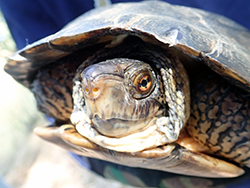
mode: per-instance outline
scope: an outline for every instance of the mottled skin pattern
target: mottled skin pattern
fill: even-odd
[[[195,140],[206,147],[209,151],[215,154],[235,161],[242,164],[249,164],[250,156],[250,146],[249,144],[250,136],[249,132],[250,128],[250,110],[249,108],[250,98],[248,93],[231,85],[225,80],[218,75],[210,71],[209,73],[201,75],[193,84],[197,86],[193,87],[192,94],[191,116],[188,125],[188,130]]]
[[[37,75],[35,80],[32,85],[38,105],[38,109],[46,114],[51,117],[56,117],[57,121],[67,122],[72,112],[73,107],[71,94],[72,92],[72,81],[74,77],[76,70],[70,69],[70,65],[74,64],[74,66],[78,66],[76,65],[80,63],[70,56],[63,60],[64,64],[60,60],[54,64],[51,65],[50,69],[45,68],[40,70]]]

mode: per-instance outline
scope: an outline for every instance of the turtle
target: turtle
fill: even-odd
[[[68,150],[80,155],[103,160],[132,167],[137,167],[193,176],[214,178],[223,177],[236,177],[242,175],[244,171],[241,167],[250,165],[250,110],[249,106],[250,98],[249,94],[250,90],[250,33],[247,29],[231,20],[216,14],[193,8],[174,5],[159,1],[147,1],[136,3],[120,3],[95,9],[83,14],[68,24],[61,30],[54,34],[28,45],[11,56],[5,66],[5,71],[11,75],[15,80],[31,90],[35,96],[39,110],[56,120],[48,127],[38,127],[34,130],[37,135]]]

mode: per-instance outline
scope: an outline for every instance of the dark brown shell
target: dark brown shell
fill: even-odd
[[[211,69],[240,86],[246,90],[250,91],[250,34],[248,30],[234,22],[224,17],[196,9],[179,6],[175,6],[159,1],[148,1],[139,3],[126,3],[113,5],[105,8],[91,11],[81,16],[69,24],[62,30],[55,34],[47,37],[27,46],[23,49],[19,51],[10,58],[8,63],[4,69],[15,78],[19,82],[28,87],[30,86],[38,69],[81,48],[85,48],[99,42],[115,40],[118,35],[135,35],[145,39],[155,39],[162,43],[177,49],[192,57],[206,60],[200,62],[205,62]]]

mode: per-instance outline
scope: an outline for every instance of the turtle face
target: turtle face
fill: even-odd
[[[81,80],[82,78],[81,86],[86,108],[86,112],[87,116],[91,122],[92,127],[105,136],[116,137],[120,137],[142,130],[151,124],[155,124],[156,117],[162,116],[164,110],[164,106],[161,102],[164,96],[160,89],[160,80],[156,78],[155,74],[152,69],[148,64],[136,60],[124,59],[113,59],[93,65],[85,69],[81,74]]]
[[[136,50],[127,56],[134,56],[130,58],[119,58],[111,59],[106,57],[106,53],[93,56],[85,61],[79,66],[73,82],[73,96],[74,107],[70,118],[72,123],[76,128],[79,134],[98,145],[112,150],[124,152],[136,152],[174,142],[178,139],[181,129],[189,117],[189,104],[190,100],[188,76],[184,68],[177,58],[170,59],[163,53],[155,54],[151,48],[149,50],[143,49],[143,52]],[[95,60],[99,56],[103,56],[107,61]],[[141,61],[143,59],[151,59],[146,63]],[[122,47],[122,51],[127,47],[126,44]],[[116,57],[113,51],[111,56]],[[136,57],[141,60],[135,60]],[[121,49],[117,49],[118,53]]]

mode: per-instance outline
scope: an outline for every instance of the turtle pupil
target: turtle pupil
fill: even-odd
[[[148,80],[147,79],[143,79],[141,83],[141,86],[145,88],[147,88],[148,82]]]
[[[148,89],[149,89],[151,85],[151,81],[148,75],[144,76],[139,82],[139,90],[142,92],[148,91]]]

